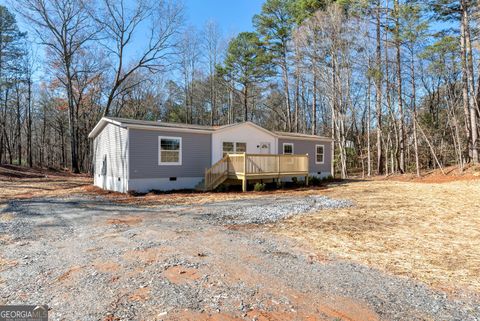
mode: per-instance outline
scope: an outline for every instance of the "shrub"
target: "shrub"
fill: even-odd
[[[325,182],[333,181],[334,179],[332,175],[329,175],[325,177],[321,180]]]
[[[276,183],[276,187],[277,189],[281,189],[285,187],[285,182],[281,181],[282,180],[277,180]]]
[[[254,191],[256,192],[265,191],[266,185],[263,183],[256,183],[254,186]]]
[[[292,177],[291,179],[293,186],[297,186],[298,184],[298,178],[296,177]]]
[[[314,186],[319,186],[321,184],[321,180],[316,176],[309,176],[308,180],[309,184],[309,185]]]
[[[221,184],[214,190],[217,192],[228,192],[229,190],[229,186],[225,184]]]

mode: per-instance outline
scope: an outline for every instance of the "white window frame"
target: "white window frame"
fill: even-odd
[[[178,166],[182,165],[182,150],[183,148],[182,137],[164,136],[159,136],[158,139],[158,165],[161,166]],[[177,162],[162,162],[161,159],[161,151],[162,153],[161,144],[161,140],[164,139],[172,139],[179,140],[180,145],[179,150],[179,161]]]
[[[235,141],[234,144],[234,151],[235,153],[239,153],[237,149],[237,144],[245,144],[245,151],[240,153],[246,153],[247,151],[247,142],[241,141]]]
[[[283,143],[282,147],[282,151],[284,155],[294,155],[294,144],[292,143]],[[285,151],[285,146],[286,146],[289,145],[292,147],[292,153],[290,154],[286,154]]]
[[[318,164],[324,164],[325,162],[325,145],[323,144],[316,144],[315,147],[314,156],[315,154],[315,163]],[[318,162],[317,159],[317,149],[318,147],[322,147],[323,151],[323,153],[322,162]]]
[[[225,153],[223,149],[223,144],[226,143],[232,143],[233,145],[233,152],[229,152],[232,154],[237,154],[237,143],[244,143],[245,145],[245,149],[246,149],[245,153],[247,153],[248,146],[247,142],[243,141],[222,141],[222,156]],[[242,151],[241,153],[243,153]],[[228,152],[227,153],[228,155]]]

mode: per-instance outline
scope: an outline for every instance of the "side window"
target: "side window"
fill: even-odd
[[[182,139],[179,137],[159,137],[159,165],[181,165],[182,161]]]
[[[283,154],[288,155],[292,155],[293,153],[293,144],[291,143],[284,143],[283,146]]]
[[[323,164],[324,162],[324,145],[316,145],[316,149],[315,158],[316,156],[315,160],[317,164]]]

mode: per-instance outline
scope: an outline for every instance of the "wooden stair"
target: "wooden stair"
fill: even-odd
[[[228,169],[229,157],[230,156],[226,155],[220,160],[216,163],[210,168],[205,171],[204,190],[207,191],[213,190],[225,181],[228,177],[229,167]]]

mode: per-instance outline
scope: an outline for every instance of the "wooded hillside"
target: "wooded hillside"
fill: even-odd
[[[242,32],[230,39],[226,36],[215,21],[209,21],[201,31],[189,25],[182,6],[176,1],[76,0],[22,0],[0,8],[0,163],[45,167],[71,168],[74,173],[91,171],[92,143],[86,136],[100,118],[105,115],[139,119],[211,125],[219,125],[249,120],[269,129],[323,135],[335,138],[335,164],[338,175],[344,178],[354,172],[366,175],[413,172],[456,164],[462,169],[466,163],[479,163],[480,98],[478,2],[468,0],[415,1],[411,0],[266,0],[260,12],[252,18],[255,30]]]

